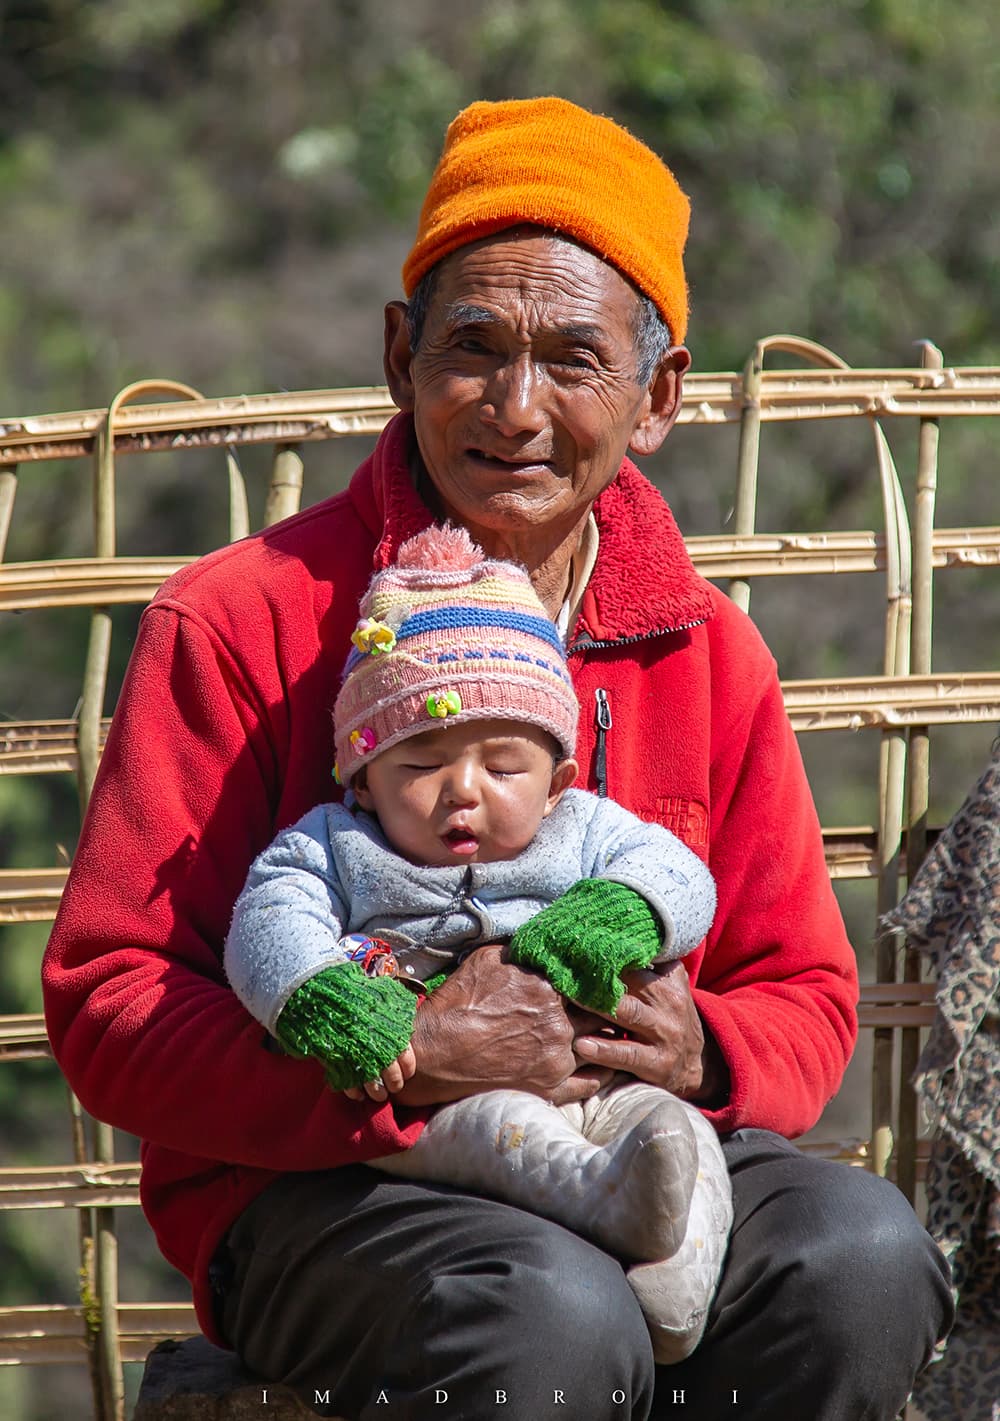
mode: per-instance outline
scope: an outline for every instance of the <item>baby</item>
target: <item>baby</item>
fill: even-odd
[[[479,944],[509,941],[512,961],[542,971],[560,992],[585,1008],[612,1015],[624,992],[623,972],[678,958],[698,945],[711,924],[716,895],[709,870],[675,835],[573,785],[578,708],[558,631],[547,617],[523,567],[486,559],[462,529],[432,528],[403,544],[396,564],[375,576],[366,594],[334,713],[338,776],[354,802],[315,807],[257,858],[236,906],[224,956],[229,981],[248,1010],[292,1053],[321,1060],[333,1088],[383,1101],[412,1075],[416,1063],[409,1043],[419,998]],[[659,1088],[622,1075],[590,1101],[558,1109],[526,1091],[494,1090],[437,1108],[413,1148],[369,1163],[389,1173],[445,1183],[491,1195],[554,1219],[629,1261],[628,1278],[645,1313],[658,1362],[680,1361],[702,1335],[722,1264],[732,1215],[728,1175],[715,1133],[698,1110]]]

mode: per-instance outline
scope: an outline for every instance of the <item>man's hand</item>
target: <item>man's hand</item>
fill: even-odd
[[[706,1035],[692,997],[687,973],[680,962],[673,962],[658,971],[638,970],[623,976],[629,991],[619,1003],[615,1016],[607,1018],[628,1034],[626,1039],[590,1034],[579,1035],[575,1044],[576,1055],[584,1062],[620,1070],[668,1090],[691,1103],[717,1107],[724,1103],[730,1086],[727,1067],[715,1041]]]
[[[589,1098],[612,1073],[606,1070],[581,1069],[574,1052],[574,1028],[563,999],[543,977],[503,960],[503,948],[493,945],[478,948],[419,1008],[411,1041],[416,1060],[416,1072],[392,1098],[407,1105],[438,1104],[497,1088],[518,1089],[537,1094],[558,1104]]]

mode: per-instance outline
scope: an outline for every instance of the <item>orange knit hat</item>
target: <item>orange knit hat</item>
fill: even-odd
[[[688,305],[682,255],[688,229],[689,204],[671,172],[652,151],[617,123],[554,96],[533,99],[474,103],[452,120],[421,213],[416,241],[403,266],[403,287],[408,298],[425,272],[456,249],[514,225],[528,223],[565,233],[616,267],[655,303],[678,345],[686,334]]]

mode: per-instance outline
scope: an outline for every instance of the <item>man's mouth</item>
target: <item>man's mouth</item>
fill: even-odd
[[[475,462],[499,472],[515,475],[520,472],[533,472],[539,469],[550,467],[551,459],[534,456],[519,455],[514,457],[494,453],[471,445],[466,452],[468,457]]]

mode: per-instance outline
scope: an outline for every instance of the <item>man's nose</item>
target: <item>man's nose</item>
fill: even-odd
[[[542,403],[543,383],[540,372],[529,353],[523,354],[500,365],[493,371],[485,387],[480,412],[484,422],[496,428],[501,435],[508,438],[523,434],[540,432],[545,426],[545,414]]]

